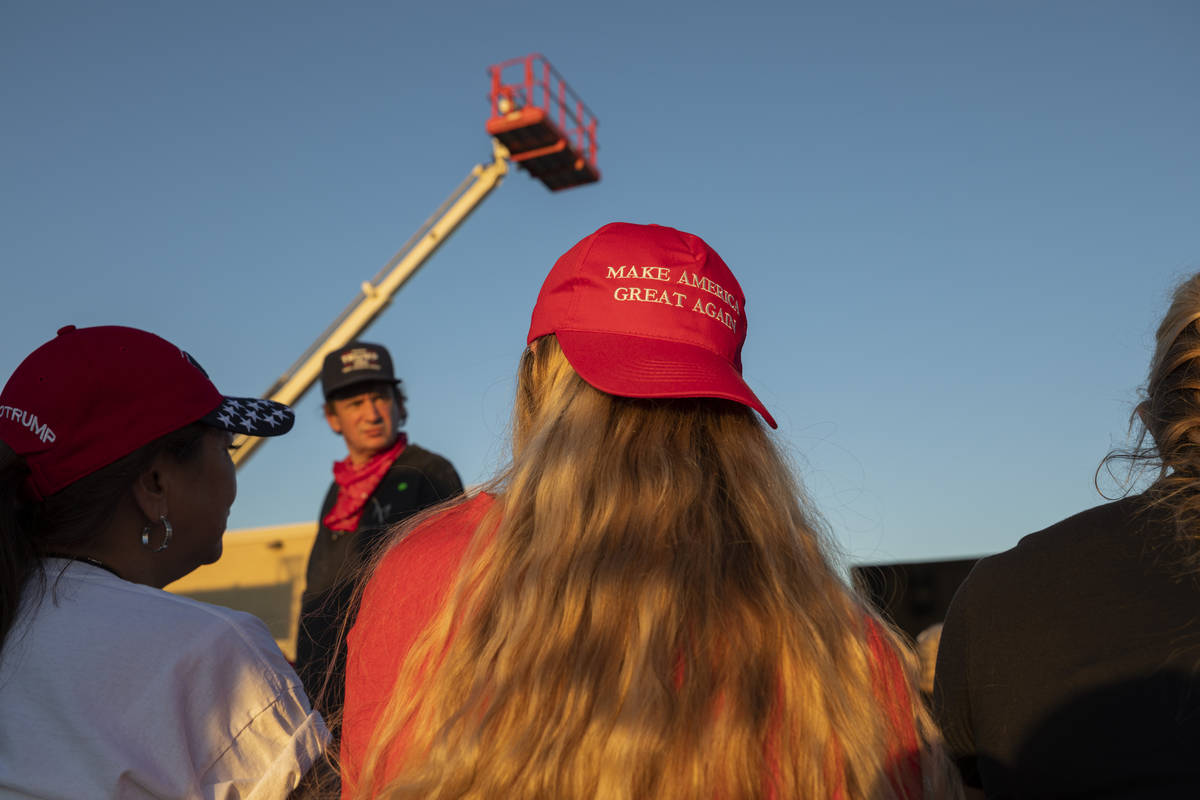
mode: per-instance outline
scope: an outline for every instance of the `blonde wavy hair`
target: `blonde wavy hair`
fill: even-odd
[[[824,798],[889,798],[903,795],[902,764],[868,641],[871,613],[835,572],[790,470],[752,410],[725,400],[641,400],[610,396],[592,388],[574,373],[551,334],[536,341],[521,359],[514,415],[512,465],[494,486],[499,499],[477,533],[450,598],[408,655],[357,776],[355,798],[723,798]],[[912,681],[912,661],[903,655],[907,678],[898,686],[905,715],[915,721],[920,752],[927,792],[952,797],[958,789]],[[875,620],[880,636],[903,653],[887,626]]]
[[[1102,464],[1101,469],[1118,460],[1130,462],[1131,473],[1139,468],[1157,471],[1154,481],[1144,495],[1145,507],[1172,519],[1187,571],[1200,570],[1200,272],[1183,281],[1175,288],[1170,305],[1156,332],[1156,345],[1146,383],[1130,421],[1131,430],[1136,431],[1136,441],[1131,449],[1111,451]]]

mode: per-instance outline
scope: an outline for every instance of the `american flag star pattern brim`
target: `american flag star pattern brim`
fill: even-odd
[[[260,437],[276,436],[286,433],[293,427],[295,419],[292,409],[281,403],[258,398],[246,398],[224,397],[220,405],[199,421],[226,431]]]

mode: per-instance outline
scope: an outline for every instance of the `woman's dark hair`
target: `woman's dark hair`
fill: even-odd
[[[0,442],[0,649],[15,620],[24,586],[31,578],[44,580],[40,560],[43,554],[76,546],[89,540],[109,522],[135,481],[161,453],[179,462],[186,462],[197,456],[207,426],[197,422],[170,433],[86,476],[40,501],[34,500],[26,487],[29,470],[24,458],[16,453],[4,442]]]

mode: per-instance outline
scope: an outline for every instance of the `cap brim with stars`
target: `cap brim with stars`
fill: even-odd
[[[220,405],[201,419],[204,424],[234,433],[258,437],[265,437],[285,434],[293,427],[295,419],[293,411],[288,406],[274,401],[257,398],[224,397]]]
[[[151,443],[196,421],[234,433],[256,436],[281,435],[294,426],[294,412],[282,404],[264,399],[227,397],[219,391],[196,360],[172,343],[150,332],[124,326],[97,326],[84,328],[68,325],[24,359],[0,392],[0,440],[24,460],[29,472],[26,487],[31,497],[41,500]]]

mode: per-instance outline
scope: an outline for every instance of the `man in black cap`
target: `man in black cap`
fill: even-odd
[[[334,478],[321,509],[317,536],[309,559],[298,634],[296,667],[307,693],[327,719],[342,706],[345,662],[344,625],[357,570],[386,537],[387,528],[419,511],[462,492],[462,482],[449,460],[409,442],[401,430],[406,420],[405,397],[394,374],[391,357],[383,346],[353,341],[325,358],[322,374],[325,417],[332,431],[343,437],[349,454],[333,465]]]

